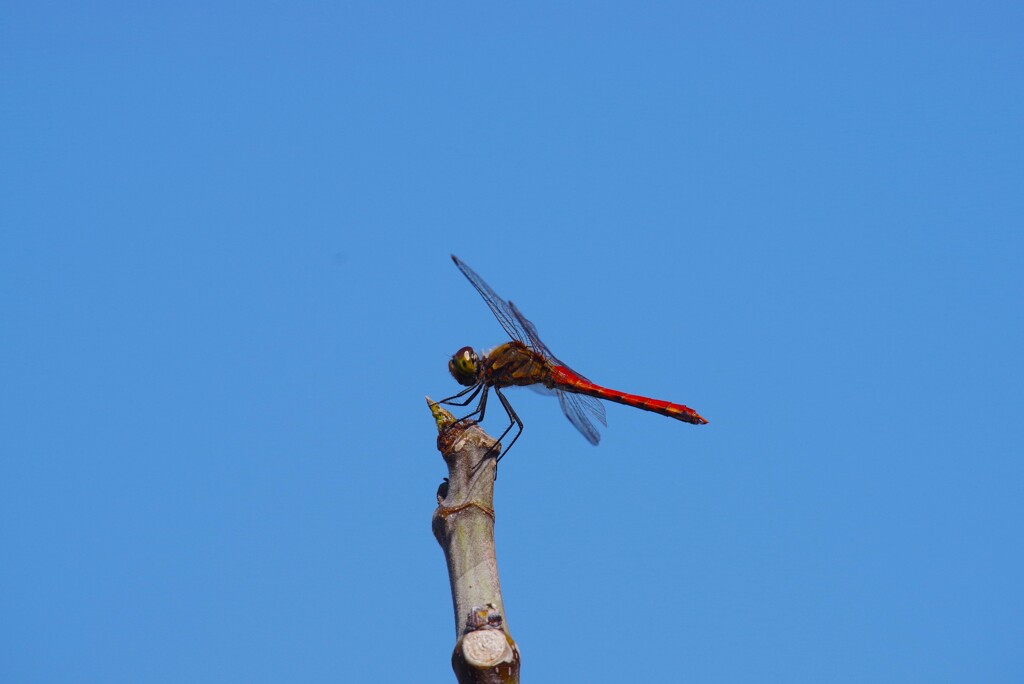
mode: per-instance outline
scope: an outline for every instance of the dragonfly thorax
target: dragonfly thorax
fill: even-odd
[[[453,355],[448,365],[450,373],[458,383],[464,386],[471,386],[476,385],[478,381],[479,357],[472,348],[467,346],[460,349]]]

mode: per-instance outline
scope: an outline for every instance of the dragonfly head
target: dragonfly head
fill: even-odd
[[[478,363],[479,359],[476,353],[472,348],[467,346],[460,349],[454,354],[448,364],[450,373],[460,385],[471,386],[477,384]]]

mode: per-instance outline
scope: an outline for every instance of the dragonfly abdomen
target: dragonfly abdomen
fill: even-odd
[[[601,399],[618,403],[663,415],[693,424],[705,424],[709,422],[692,409],[684,405],[623,392],[603,387],[581,377],[564,367],[556,367],[554,374],[554,388],[569,392],[583,394]]]

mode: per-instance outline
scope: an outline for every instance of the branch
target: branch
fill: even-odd
[[[517,684],[519,680],[520,658],[517,646],[509,634],[501,595],[494,544],[494,521],[493,494],[498,444],[474,423],[456,422],[452,414],[427,398],[439,430],[437,445],[448,467],[448,476],[437,492],[438,506],[432,517],[433,531],[446,556],[453,601],[457,642],[451,659],[459,684]]]

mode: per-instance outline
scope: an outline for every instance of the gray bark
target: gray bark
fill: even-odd
[[[519,652],[509,633],[500,588],[494,540],[494,490],[496,458],[501,449],[480,427],[455,422],[452,414],[427,399],[439,428],[438,446],[448,467],[448,480],[438,488],[438,505],[432,517],[433,532],[444,552],[448,568],[453,604],[457,642],[453,656],[453,667],[460,683],[500,682],[506,684],[519,681]]]

